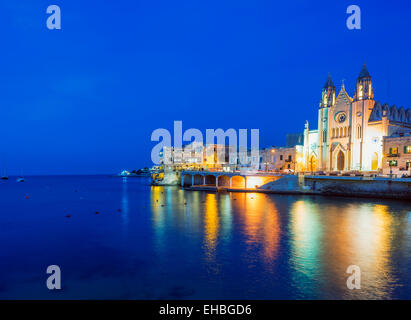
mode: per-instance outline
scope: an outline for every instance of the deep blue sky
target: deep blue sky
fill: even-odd
[[[183,128],[256,128],[260,129],[260,146],[284,145],[286,132],[302,132],[306,119],[316,128],[318,102],[329,71],[338,91],[344,78],[347,90],[352,95],[356,78],[365,60],[373,78],[376,100],[411,107],[410,81],[411,65],[411,4],[407,1],[268,1],[216,0],[146,1],[130,0],[102,1],[0,0],[1,49],[0,94],[0,152],[6,154],[8,174],[17,174],[22,167],[25,174],[65,174],[110,173],[150,165],[151,131],[163,127],[171,129],[174,120],[183,120]],[[355,3],[362,8],[362,30],[351,31],[346,28],[346,7]],[[62,30],[47,30],[46,25],[46,7],[52,4],[60,5],[62,12]]]

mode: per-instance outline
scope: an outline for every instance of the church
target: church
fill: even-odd
[[[337,96],[335,87],[329,74],[323,89],[318,111],[318,128],[311,131],[307,120],[304,132],[304,141],[302,161],[306,171],[381,171],[383,164],[383,137],[395,135],[409,134],[411,130],[411,109],[398,108],[394,105],[382,104],[374,100],[374,93],[372,80],[365,63],[356,81],[355,91],[352,97],[346,92],[344,84]]]

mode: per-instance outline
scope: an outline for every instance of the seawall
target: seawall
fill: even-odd
[[[304,178],[304,187],[316,194],[337,195],[356,197],[389,198],[411,200],[411,179],[406,179],[402,178],[398,179],[394,179],[375,177],[327,177],[309,176]]]
[[[284,194],[298,194],[332,196],[359,197],[399,199],[404,200],[411,200],[411,179],[394,179],[375,177],[345,177],[323,176],[302,176],[286,175],[281,178],[261,186],[256,189],[252,188],[248,189],[224,187],[204,186],[193,186],[184,188],[188,190],[194,190],[230,192],[255,192]]]

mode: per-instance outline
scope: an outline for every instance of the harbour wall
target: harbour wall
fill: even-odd
[[[334,196],[357,197],[379,198],[398,199],[411,201],[411,179],[394,179],[375,177],[344,177],[322,176],[306,176],[286,175],[274,181],[272,181],[257,188],[236,188],[208,186],[194,186],[186,187],[187,190],[222,191],[233,192],[260,192],[264,193],[312,195]]]
[[[304,178],[303,184],[302,188],[315,194],[348,196],[353,197],[391,198],[411,200],[411,179],[407,178],[392,179],[388,178],[372,177],[322,177],[310,176]]]
[[[382,198],[411,200],[411,178],[398,178],[376,177],[354,176],[332,176],[300,175],[270,175],[258,173],[251,175],[242,175],[238,173],[212,172],[203,171],[199,172],[175,172],[171,171],[166,173],[161,181],[156,185],[179,185],[188,190],[223,191],[236,192],[256,192],[286,194],[300,194],[334,196],[359,197]],[[246,183],[259,176],[267,180],[260,186],[253,186],[253,183]],[[241,177],[246,182],[241,186],[230,183],[234,177]],[[210,179],[206,179],[212,175],[215,180]],[[229,179],[221,179],[224,177]],[[188,186],[185,182],[189,182]]]

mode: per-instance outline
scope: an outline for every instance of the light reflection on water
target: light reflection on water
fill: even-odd
[[[205,207],[204,222],[204,245],[207,263],[211,263],[215,262],[215,252],[217,243],[217,239],[219,230],[219,223],[220,225],[218,209],[220,207],[217,203],[215,194],[207,194],[206,197]]]
[[[122,216],[123,221],[124,225],[127,225],[128,224],[129,216],[129,201],[128,199],[129,195],[127,185],[127,178],[123,178],[122,192],[121,209],[123,213]]]
[[[190,192],[174,187],[149,186],[146,179],[117,179],[102,177],[78,177],[65,180],[45,176],[24,185],[0,185],[0,195],[6,214],[0,215],[0,242],[9,244],[0,250],[0,298],[57,298],[44,289],[43,269],[45,265],[56,263],[64,269],[66,289],[58,298],[219,299],[249,298],[254,299],[368,299],[411,298],[411,246],[410,203],[383,200],[288,196],[253,193],[222,193]],[[349,290],[346,286],[347,276],[346,270],[349,265],[358,265],[362,271],[362,290]],[[65,211],[71,213],[71,219],[64,218]],[[30,201],[25,201],[23,195],[31,194]],[[93,214],[96,207],[102,212],[98,215]]]
[[[256,193],[237,193],[227,194],[192,192],[193,200],[189,205],[195,215],[203,215],[204,253],[206,265],[216,271],[216,253],[221,241],[230,242],[233,238],[230,232],[240,232],[243,244],[243,257],[250,266],[258,264],[267,272],[274,272],[273,265],[288,263],[291,291],[295,291],[294,298],[303,299],[329,298],[358,299],[379,299],[396,298],[392,294],[395,288],[404,286],[393,269],[392,254],[394,249],[401,249],[392,241],[406,241],[410,247],[409,228],[409,212],[402,210],[393,214],[388,205],[376,203],[367,203],[367,200],[354,200],[355,205],[343,198],[336,198],[334,205],[332,199],[292,197],[275,196]],[[353,291],[346,288],[347,275],[346,270],[349,265],[358,265],[362,271],[362,291]],[[284,212],[281,218],[275,202],[283,202],[285,198],[291,199],[288,213]],[[288,254],[279,254],[280,246],[289,250]],[[289,261],[277,261],[287,256]],[[407,235],[407,239],[395,239]],[[404,258],[409,259],[409,253]]]

